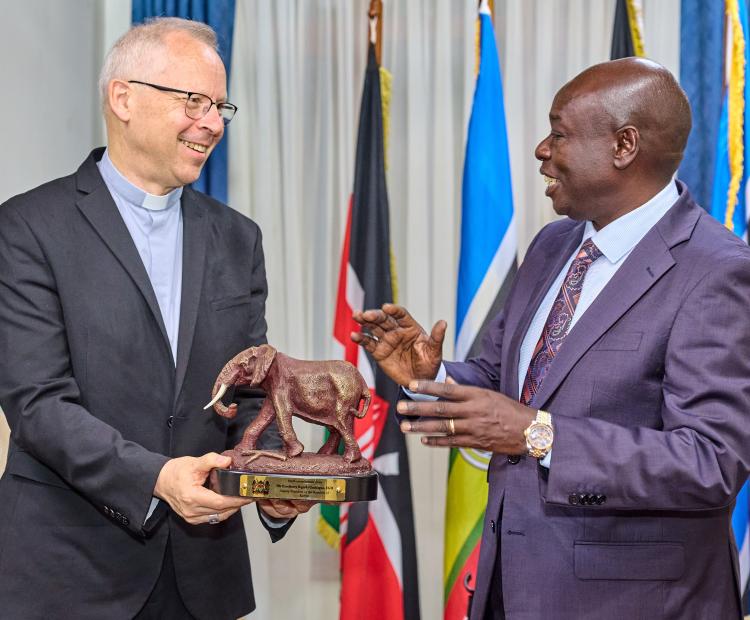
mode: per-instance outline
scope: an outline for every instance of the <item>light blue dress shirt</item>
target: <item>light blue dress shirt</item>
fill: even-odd
[[[102,176],[126,225],[141,258],[155,294],[167,333],[174,360],[176,364],[181,295],[182,275],[183,225],[182,210],[180,206],[182,187],[176,189],[163,196],[152,195],[132,184],[116,169],[106,151],[97,165]]]
[[[181,206],[182,186],[163,196],[152,195],[132,184],[117,170],[105,150],[101,159],[97,164],[101,175],[122,217],[142,260],[157,300],[167,333],[173,358],[176,363],[181,297],[183,236],[183,219]],[[282,527],[289,519],[273,519],[261,511],[260,516],[272,527]],[[158,498],[153,497],[145,520],[150,518],[159,502]]]
[[[521,345],[517,378],[520,394],[533,353],[553,304],[571,264],[584,242],[590,237],[604,255],[590,265],[584,280],[580,297],[574,312],[566,338],[575,337],[574,327],[624,262],[635,247],[679,198],[676,183],[672,180],[668,185],[647,202],[617,219],[597,232],[590,220],[586,222],[581,242],[568,259],[549,288],[534,316]],[[441,365],[436,381],[445,381],[446,375],[445,367]],[[552,450],[539,463],[549,469]],[[413,394],[407,390],[407,394],[418,400],[434,399],[429,396]]]

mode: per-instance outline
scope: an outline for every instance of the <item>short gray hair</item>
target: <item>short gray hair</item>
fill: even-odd
[[[110,81],[114,79],[132,79],[139,76],[134,73],[147,62],[148,55],[156,48],[163,45],[166,35],[175,32],[182,32],[218,51],[218,43],[215,31],[205,23],[174,17],[156,17],[133,27],[117,40],[106,56],[100,75],[98,84],[103,109],[107,108],[107,92]]]

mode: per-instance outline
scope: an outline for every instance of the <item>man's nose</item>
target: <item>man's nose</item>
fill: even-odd
[[[215,104],[212,104],[205,116],[198,121],[200,126],[208,129],[215,135],[221,135],[224,130],[224,121]]]
[[[549,141],[550,137],[548,136],[540,142],[537,146],[535,150],[535,158],[541,161],[549,159],[550,155],[549,150]]]

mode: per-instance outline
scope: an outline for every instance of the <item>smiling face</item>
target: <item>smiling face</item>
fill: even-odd
[[[556,213],[577,220],[610,221],[618,202],[613,201],[613,191],[618,182],[617,171],[614,161],[618,146],[618,136],[612,125],[612,120],[604,111],[598,94],[572,84],[563,88],[554,99],[550,112],[550,133],[536,148],[535,155],[542,163],[539,171],[544,175],[547,186],[545,194],[552,199],[553,207]]]
[[[160,195],[197,180],[208,157],[223,136],[224,124],[214,105],[202,119],[194,120],[185,115],[185,95],[160,91],[151,87],[121,80],[111,89],[114,95],[113,113],[122,121],[114,132],[109,132],[109,154],[118,170],[137,186],[150,193]],[[177,89],[205,94],[216,102],[226,101],[226,73],[221,59],[212,48],[183,32],[176,31],[165,35],[162,46],[156,46],[143,64],[143,75],[131,75],[128,79],[139,80]]]

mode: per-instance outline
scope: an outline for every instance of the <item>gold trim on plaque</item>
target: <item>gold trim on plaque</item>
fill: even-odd
[[[239,495],[244,497],[286,499],[306,499],[320,501],[344,501],[346,494],[346,480],[331,478],[311,478],[280,476],[271,476],[248,474],[240,475]]]

